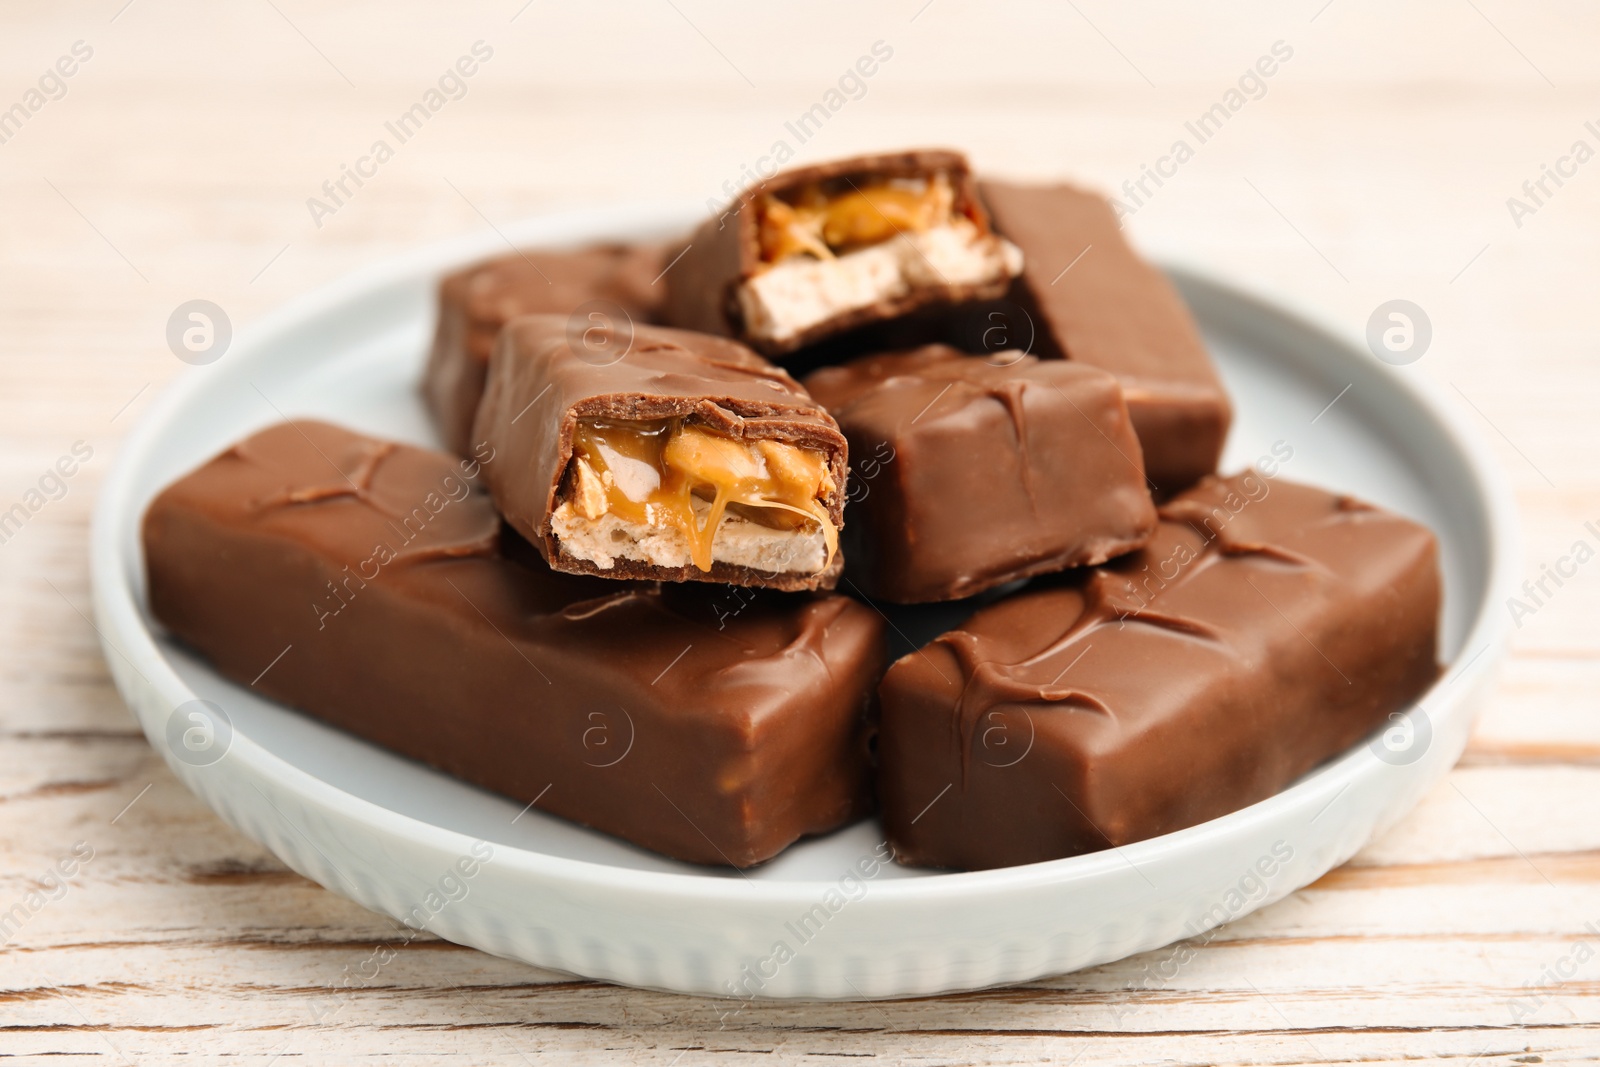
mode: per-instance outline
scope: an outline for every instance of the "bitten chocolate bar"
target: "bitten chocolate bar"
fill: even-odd
[[[896,856],[913,865],[973,869],[1037,862],[1117,846],[1189,827],[1265,799],[1324,761],[1344,751],[1422,695],[1439,675],[1436,652],[1440,586],[1435,538],[1426,528],[1352,499],[1251,473],[1206,481],[1162,507],[1160,528],[1145,549],[1099,569],[1046,580],[974,614],[965,624],[893,664],[881,686],[880,801]]]
[[[769,858],[801,836],[825,832],[868,812],[872,692],[884,664],[883,622],[874,611],[843,596],[747,595],[728,611],[709,588],[613,582],[553,572],[501,525],[486,495],[470,484],[479,462],[361,436],[325,423],[280,424],[246,439],[164,490],[148,509],[143,530],[151,610],[158,620],[228,676],[343,729],[483,787],[678,859],[744,867]]]
[[[921,307],[1002,295],[1023,262],[1015,246],[991,233],[964,157],[956,152],[926,150],[856,157],[783,172],[740,194],[722,217],[706,221],[693,236],[688,250],[667,273],[667,321],[677,326],[736,338],[774,357],[865,324],[894,318]]]
[[[1146,471],[1162,492],[1178,491],[1216,469],[1231,420],[1231,407],[1190,314],[1166,277],[1140,259],[1123,236],[1111,206],[1101,197],[1066,186],[1032,187],[984,181],[979,188],[996,230],[1023,250],[1024,268],[1009,297],[1029,314],[1037,354],[1065,358],[1107,370],[1118,378],[1143,449]],[[1014,323],[1011,332],[1027,335],[1031,328]]]
[[[539,313],[571,314],[587,303],[595,302],[594,315],[602,318],[620,311],[634,322],[655,322],[665,295],[665,283],[653,284],[667,260],[659,246],[604,245],[563,252],[529,250],[478,263],[444,278],[439,288],[436,332],[423,383],[423,395],[446,446],[464,456],[472,451],[471,428],[482,393],[494,342],[504,324],[517,315]]]
[[[609,326],[590,329],[592,348],[574,342],[566,317],[545,315],[516,319],[501,332],[473,436],[501,457],[485,471],[485,482],[506,520],[537,546],[554,569],[626,579],[693,580],[796,590],[832,587],[843,564],[837,545],[843,510],[848,447],[835,422],[790,376],[735,341],[681,330],[640,326],[623,337]]]
[[[840,423],[858,467],[852,472],[849,549],[851,579],[872,596],[904,604],[966,597],[1016,579],[1104,561],[1144,545],[1156,527],[1156,513],[1146,484],[1140,450],[1115,378],[1085,365],[1006,352],[981,359],[938,344],[911,351],[873,356],[813,372],[803,383]],[[872,477],[860,467],[873,460]]]

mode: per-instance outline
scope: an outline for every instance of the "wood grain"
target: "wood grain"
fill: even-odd
[[[11,5],[0,15],[0,108],[8,107],[80,39],[94,54],[0,151],[0,505],[9,508],[78,440],[94,457],[0,549],[0,907],[25,898],[78,841],[93,849],[62,895],[32,912],[0,954],[0,1057],[51,1063],[762,1063],[861,1059],[899,1063],[1514,1063],[1592,1061],[1600,1050],[1600,668],[1600,563],[1583,568],[1517,629],[1514,656],[1461,764],[1402,825],[1314,885],[1223,930],[1173,974],[1165,951],[1017,988],[883,1004],[743,1006],[578,982],[426,938],[410,944],[373,980],[340,992],[345,976],[394,935],[393,924],[304,881],[211,815],[164,770],[114,693],[87,619],[87,518],[119,439],[166,383],[197,372],[166,350],[163,326],[178,302],[204,296],[245,325],[288,298],[408,246],[544,211],[629,199],[707,200],[755,160],[877,40],[894,55],[800,152],[801,159],[928,141],[964,146],[990,171],[1075,178],[1113,190],[1136,179],[1277,40],[1294,55],[1129,221],[1139,242],[1308,306],[1355,332],[1384,299],[1416,300],[1434,321],[1434,347],[1411,369],[1457,395],[1515,484],[1531,578],[1600,520],[1594,411],[1600,380],[1591,307],[1600,282],[1600,162],[1584,164],[1516,226],[1505,203],[1599,124],[1596,11],[1578,0],[1242,3],[1203,10],[1169,2],[982,5],[966,0],[720,7],[705,0],[561,6],[513,0],[451,4],[75,0]],[[495,49],[466,90],[319,228],[305,204],[477,40]],[[1556,967],[1570,974],[1541,994],[1527,988]]]

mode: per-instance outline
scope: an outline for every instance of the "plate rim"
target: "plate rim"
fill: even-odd
[[[311,318],[424,273],[432,277],[505,247],[551,247],[672,228],[702,213],[681,202],[646,201],[541,214],[502,228],[434,241],[347,273],[290,300],[236,331],[229,363],[264,360],[278,337]],[[137,524],[143,512],[130,497],[135,473],[176,416],[210,380],[206,373],[187,373],[165,387],[118,446],[112,465],[98,491],[91,524],[90,559],[93,611],[105,656],[122,658],[171,709],[196,697],[163,654],[138,607],[134,579],[122,556],[127,521]],[[998,890],[1059,886],[1098,877],[1130,863],[1146,869],[1281,816],[1280,809],[1312,804],[1383,772],[1387,765],[1364,759],[1365,743],[1359,743],[1291,786],[1255,804],[1196,826],[1114,849],[1011,867],[874,881],[871,897],[884,906],[910,902],[944,902]],[[1516,507],[1508,479],[1481,434],[1473,432],[1463,410],[1430,380],[1372,360],[1371,371],[1432,417],[1469,470],[1484,518],[1489,566],[1482,597],[1457,654],[1421,702],[1441,701],[1430,715],[1457,714],[1509,647],[1510,625],[1494,607],[1514,584],[1520,541]],[[618,890],[661,898],[774,906],[808,904],[835,883],[821,879],[748,880],[695,872],[656,871],[558,855],[495,841],[494,865],[577,889]],[[265,748],[246,734],[235,732],[227,755],[238,771],[275,784],[308,808],[331,810],[414,846],[463,853],[476,838],[345,791]],[[1216,290],[1264,315],[1313,332],[1350,353],[1365,351],[1356,336],[1292,297],[1247,285],[1184,257],[1160,256],[1154,261],[1170,275]],[[178,776],[215,811],[216,806],[181,771]],[[129,689],[118,679],[119,696],[133,709]],[[1463,666],[1461,656],[1481,645],[1484,650]]]

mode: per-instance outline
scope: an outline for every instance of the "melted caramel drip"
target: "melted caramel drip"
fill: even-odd
[[[771,194],[761,197],[759,232],[761,256],[765,263],[776,263],[791,255],[802,254],[828,260],[840,253],[886,241],[900,233],[920,233],[952,220],[954,196],[946,174],[940,173],[928,179],[882,179],[829,192],[815,183],[782,200]]]
[[[581,513],[592,519],[609,511],[636,525],[677,527],[685,535],[695,567],[710,572],[713,541],[722,520],[730,508],[745,518],[777,529],[796,529],[814,522],[821,528],[829,549],[823,567],[831,563],[837,547],[837,531],[822,500],[837,490],[824,455],[774,440],[738,441],[677,418],[651,421],[582,420],[575,429],[567,493]],[[711,502],[703,524],[697,519],[693,499]],[[588,465],[598,481],[590,483],[578,460]],[[602,502],[584,498],[603,493]]]

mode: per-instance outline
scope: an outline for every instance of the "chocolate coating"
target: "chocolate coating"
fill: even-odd
[[[424,397],[446,446],[464,456],[471,451],[470,431],[483,390],[494,342],[505,322],[522,314],[549,313],[568,315],[587,302],[601,300],[615,304],[635,322],[657,322],[665,295],[665,283],[653,284],[668,259],[663,246],[609,244],[568,251],[523,251],[478,263],[443,278],[439,287],[436,331],[422,386]]]
[[[1125,844],[1188,827],[1258,802],[1349,747],[1421,696],[1439,675],[1436,651],[1440,588],[1435,537],[1423,526],[1346,497],[1250,473],[1225,479],[1211,478],[1161,508],[1161,526],[1147,548],[1101,568],[1041,583],[991,606],[892,666],[881,686],[880,795],[888,836],[899,858],[914,865],[977,869],[1042,861]]]
[[[1145,481],[1140,449],[1115,378],[1092,367],[1009,352],[985,360],[940,344],[910,351],[872,356],[812,373],[803,384],[834,415],[847,436],[852,457],[850,572],[852,580],[873,597],[903,603],[956,599],[1021,578],[1099,562],[1143,546],[1155,529],[1156,515]]]
[[[1036,351],[1103,368],[1118,378],[1142,446],[1147,474],[1162,492],[1176,492],[1216,469],[1231,421],[1231,406],[1190,314],[1168,279],[1138,256],[1121,232],[1114,211],[1105,198],[1067,186],[1023,186],[984,180],[979,188],[996,230],[1023,250],[1025,264],[1008,297],[1031,317]]]
[[[832,588],[844,563],[841,553],[819,574],[773,573],[717,561],[710,572],[619,559],[610,571],[562,552],[550,523],[573,448],[574,427],[583,416],[634,421],[686,416],[728,437],[745,440],[772,439],[824,454],[837,489],[826,505],[836,528],[842,527],[848,444],[834,421],[791,376],[740,344],[724,338],[663,327],[635,327],[630,338],[597,326],[588,337],[599,357],[573,349],[565,316],[541,315],[516,319],[501,332],[473,437],[493,448],[503,461],[485,468],[485,482],[507,522],[535,544],[554,569],[619,578],[717,582],[792,590]]]
[[[916,289],[896,299],[845,312],[815,326],[786,344],[763,346],[743,329],[734,294],[736,287],[762,269],[755,201],[763,195],[778,194],[812,184],[847,177],[858,182],[881,178],[917,177],[940,171],[949,174],[955,195],[954,211],[972,219],[986,233],[989,225],[965,156],[955,151],[927,149],[856,156],[783,171],[739,194],[720,217],[707,220],[693,233],[688,250],[666,275],[665,321],[677,327],[737,338],[774,358],[867,324],[892,319],[926,306],[1001,296],[1007,289],[1007,281],[978,285],[950,284]]]
[[[502,527],[486,495],[470,484],[480,462],[374,439],[315,421],[278,425],[244,440],[164,490],[151,505],[142,527],[152,613],[227,676],[343,729],[513,799],[686,861],[747,866],[768,859],[801,836],[825,832],[868,812],[872,690],[883,667],[883,623],[874,611],[845,597],[748,593],[731,601],[703,587],[663,591],[651,583],[618,583],[552,572]]]

